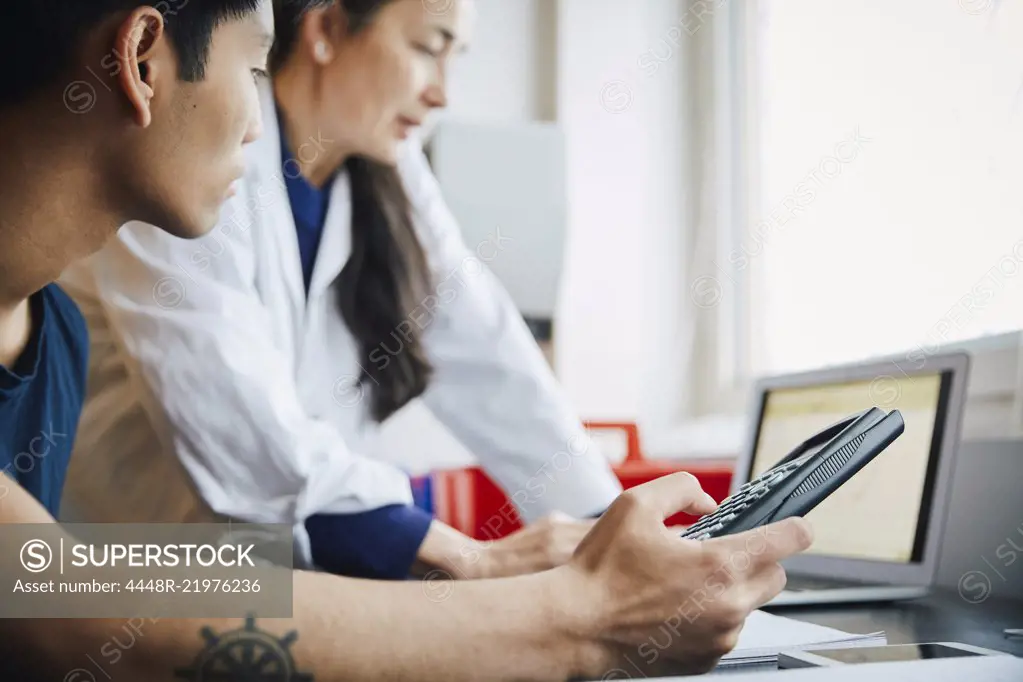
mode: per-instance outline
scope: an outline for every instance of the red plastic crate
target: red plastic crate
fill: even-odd
[[[523,526],[512,502],[480,467],[436,472],[430,476],[433,513],[439,520],[476,539],[489,540],[501,538]],[[696,476],[704,490],[719,502],[728,496],[733,468],[733,460],[650,460],[642,457],[636,424],[609,422],[588,422],[587,429],[621,429],[627,432],[628,449],[625,461],[612,467],[625,490],[668,474],[680,471],[688,471]],[[669,525],[686,525],[696,520],[688,514],[678,514],[665,521]]]

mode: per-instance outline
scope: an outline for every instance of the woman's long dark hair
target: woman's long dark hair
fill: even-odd
[[[361,369],[360,383],[369,389],[372,417],[381,422],[425,391],[432,372],[423,347],[419,326],[408,322],[408,314],[424,300],[431,283],[427,259],[414,227],[411,204],[396,168],[357,155],[346,159],[345,166],[351,188],[352,216],[351,256],[334,284],[340,313],[358,343]],[[294,48],[302,18],[309,9],[339,3],[345,15],[349,32],[354,34],[367,26],[379,9],[392,0],[275,0],[276,40],[271,58],[271,70],[279,69]]]

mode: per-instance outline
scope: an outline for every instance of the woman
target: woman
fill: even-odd
[[[541,571],[566,560],[590,526],[585,518],[603,511],[621,490],[607,464],[587,441],[508,296],[462,240],[412,133],[430,111],[445,106],[445,72],[450,57],[466,40],[470,0],[447,1],[443,10],[421,0],[309,0],[279,3],[276,14],[277,39],[261,101],[266,133],[250,149],[249,164],[214,233],[197,244],[167,237],[153,225],[130,223],[104,251],[63,278],[88,318],[93,342],[87,401],[65,499],[84,521],[193,521],[224,518],[295,525],[300,562],[347,575],[396,578],[433,571],[471,578]],[[421,400],[477,457],[529,520],[544,519],[494,543],[475,543],[413,506],[408,479],[400,470],[372,456],[376,427],[414,399]],[[109,489],[124,491],[111,501]]]

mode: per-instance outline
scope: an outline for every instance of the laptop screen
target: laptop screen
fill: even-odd
[[[898,409],[905,420],[905,433],[839,489],[805,516],[814,526],[815,543],[807,553],[812,554],[901,563],[921,562],[951,380],[951,372],[914,374],[845,383],[770,389],[763,397],[750,478],[754,478],[786,456],[794,447],[820,430],[856,412],[875,406],[885,410]]]

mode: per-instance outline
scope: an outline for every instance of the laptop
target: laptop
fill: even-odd
[[[767,607],[837,603],[894,601],[923,597],[936,585],[940,545],[950,500],[954,460],[959,441],[970,359],[966,353],[922,354],[763,378],[755,385],[747,445],[737,458],[730,494],[781,460],[793,447],[820,430],[855,412],[874,406],[902,412],[906,425],[903,435],[827,499],[805,516],[814,526],[815,542],[809,550],[786,561],[787,587]]]

